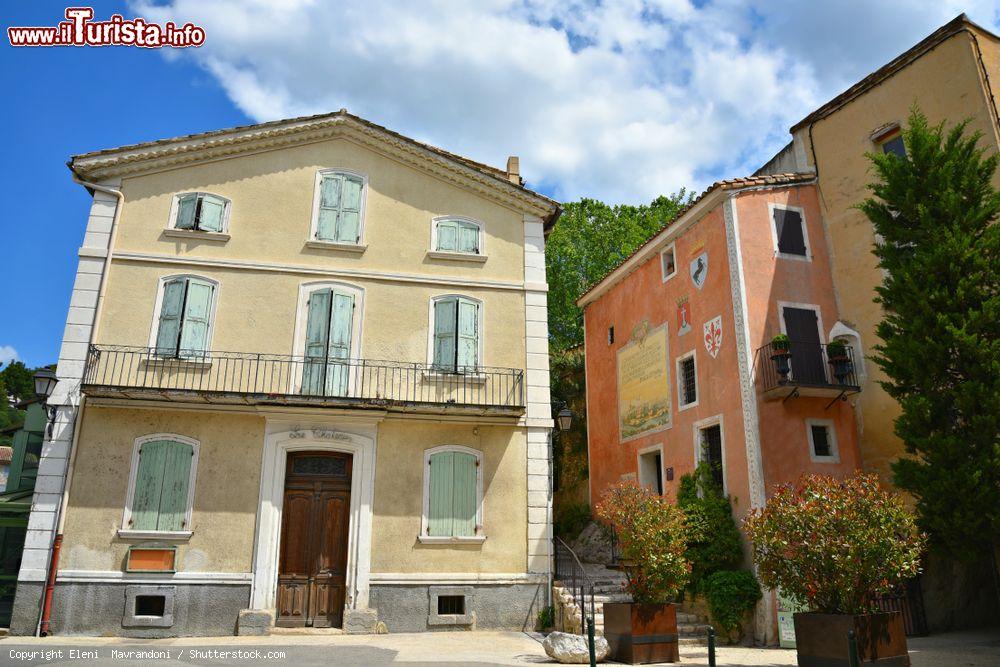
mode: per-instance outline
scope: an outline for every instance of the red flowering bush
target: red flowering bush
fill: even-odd
[[[920,573],[919,560],[927,538],[916,531],[914,520],[898,496],[882,490],[875,475],[859,473],[844,480],[818,475],[803,475],[795,486],[781,485],[763,509],[752,510],[744,520],[744,528],[752,544],[752,551],[761,581],[768,587],[780,587],[785,594],[808,606],[811,610],[835,614],[862,614],[876,611],[875,597],[892,589],[901,582]]]
[[[668,603],[673,601],[690,576],[691,566],[685,557],[687,534],[684,512],[670,501],[631,481],[625,481],[611,487],[602,497],[596,508],[596,516],[615,530],[620,546],[623,563],[627,578],[627,589],[636,603]]]

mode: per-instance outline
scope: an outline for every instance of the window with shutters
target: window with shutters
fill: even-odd
[[[191,531],[191,518],[199,445],[198,441],[174,434],[156,434],[136,439],[134,446],[127,501],[120,535],[127,537],[131,534],[139,536],[152,533],[181,536],[188,536]]]
[[[833,421],[824,419],[806,419],[806,427],[810,458],[813,462],[822,463],[840,463],[839,455]]]
[[[303,313],[300,322],[302,356],[300,393],[313,396],[346,396],[351,394],[351,383],[355,376],[352,372],[352,353],[356,346],[357,306],[362,294],[358,289],[347,285],[328,284],[310,285],[303,295]]]
[[[448,373],[474,373],[481,364],[481,336],[482,304],[477,300],[455,294],[433,298],[431,309],[432,330],[431,351],[431,362],[435,370]]]
[[[771,203],[768,205],[770,214],[772,235],[774,243],[776,256],[783,258],[810,261],[811,255],[805,217],[803,208]]]
[[[471,219],[459,217],[446,217],[433,220],[432,249],[437,252],[479,255],[483,255],[483,237],[481,224]]]
[[[367,179],[359,174],[338,170],[324,170],[317,173],[311,240],[333,244],[360,245],[363,237],[364,207]]]
[[[230,203],[228,199],[210,193],[198,192],[176,194],[174,201],[173,214],[171,218],[171,228],[179,230],[197,231],[222,234],[228,230],[228,223]]]
[[[425,542],[444,541],[482,541],[485,537],[482,526],[482,453],[473,449],[448,445],[429,450],[425,453],[424,502],[420,539]]]
[[[217,284],[207,279],[194,276],[172,276],[161,279],[154,321],[152,346],[157,356],[163,358],[200,359],[205,357],[209,345]]]
[[[696,459],[699,463],[704,462],[708,463],[714,481],[725,494],[726,490],[726,483],[724,453],[724,438],[722,420],[721,415],[694,423]]]
[[[678,399],[679,411],[696,406],[698,402],[697,377],[695,351],[690,352],[676,359],[676,371],[678,391]]]

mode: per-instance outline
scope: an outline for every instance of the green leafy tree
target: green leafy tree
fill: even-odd
[[[902,407],[894,428],[910,456],[899,459],[893,466],[896,485],[914,495],[920,524],[935,543],[959,558],[981,557],[1000,533],[1000,276],[1000,194],[992,185],[999,159],[978,147],[980,133],[967,133],[965,121],[947,130],[943,123],[930,127],[924,115],[914,108],[903,134],[907,157],[873,154],[869,156],[878,180],[870,186],[873,196],[860,205],[880,238],[873,251],[885,276],[876,290],[885,315],[876,330],[880,340],[874,359],[888,379],[880,384]]]
[[[29,400],[34,397],[34,372],[38,369],[28,369],[22,361],[12,361],[0,371],[0,381],[4,385],[6,392],[5,396],[11,396],[17,401]]]
[[[738,527],[732,515],[730,500],[715,481],[709,463],[701,462],[693,473],[681,477],[676,502],[685,512],[688,527],[687,556],[692,566],[690,589],[696,592],[702,588],[705,578],[717,571],[737,569],[743,561],[743,550]]]
[[[646,240],[676,218],[679,211],[691,200],[691,196],[683,189],[676,194],[659,197],[648,205],[609,205],[591,198],[564,204],[564,212],[548,238],[546,245],[547,278],[549,287],[548,300],[550,336],[554,349],[561,350],[583,342],[582,314],[575,302],[586,289],[627,257]]]

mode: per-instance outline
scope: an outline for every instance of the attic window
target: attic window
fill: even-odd
[[[900,127],[897,123],[892,123],[877,130],[871,135],[871,139],[879,148],[884,154],[894,154],[902,158],[906,158],[906,153],[905,146]]]
[[[660,252],[661,276],[662,282],[665,282],[676,274],[675,245],[671,244]]]
[[[209,193],[194,192],[180,194],[175,197],[172,227],[179,230],[186,230],[219,233],[224,233],[228,220],[229,200]]]

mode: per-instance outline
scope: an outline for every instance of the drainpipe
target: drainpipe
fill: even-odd
[[[82,414],[86,401],[85,397],[81,396],[74,425],[66,473],[63,483],[60,501],[56,509],[56,533],[53,539],[43,604],[39,625],[36,634],[43,637],[49,635],[52,601],[65,521],[64,509],[68,503],[68,495],[70,488],[77,450],[75,445],[79,437],[82,420]],[[70,164],[73,181],[87,188],[115,196],[118,201],[112,221],[107,252],[100,280],[97,300],[89,343],[94,342],[98,328],[106,290],[111,260],[125,195],[119,190],[80,179]]]

